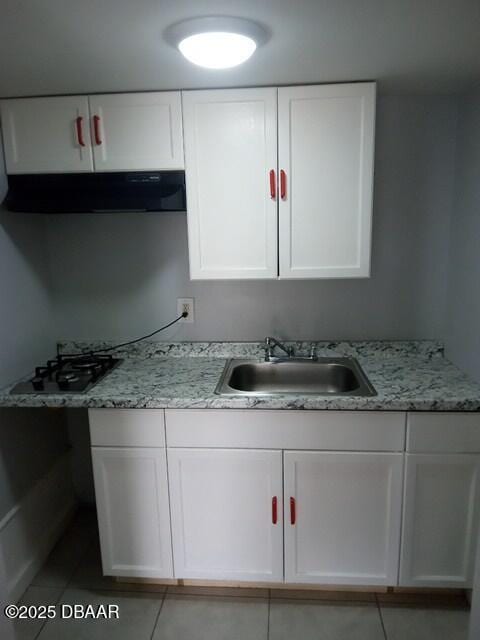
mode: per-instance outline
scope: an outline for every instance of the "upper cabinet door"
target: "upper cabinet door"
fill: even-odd
[[[43,173],[93,172],[93,164],[88,122],[89,118],[88,101],[87,96],[73,96],[69,97],[35,98],[5,100],[0,103],[7,174]]]
[[[112,94],[90,96],[91,124],[91,133],[96,171],[123,171],[178,170],[184,167],[180,92],[154,92],[148,93]]]
[[[183,103],[190,273],[192,279],[248,279],[277,277],[277,124],[276,116],[277,92],[275,88],[183,92]]]
[[[370,270],[375,103],[375,83],[357,83],[318,86],[282,87],[278,91],[279,135],[279,165],[281,188],[279,207],[280,278],[340,278],[369,277]]]

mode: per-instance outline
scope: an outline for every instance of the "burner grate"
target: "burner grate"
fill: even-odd
[[[47,361],[46,365],[36,367],[34,374],[29,380],[19,383],[11,390],[11,394],[28,393],[81,393],[87,391],[120,363],[121,359],[116,358],[109,354],[99,354],[88,353],[78,356],[64,356],[60,354],[55,358]]]

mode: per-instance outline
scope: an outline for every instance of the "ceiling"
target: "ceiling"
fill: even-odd
[[[377,79],[382,93],[450,93],[466,91],[480,83],[480,0],[115,0],[0,0],[0,96],[78,93],[324,82]],[[212,14],[242,16],[262,22],[271,32],[271,39],[245,64],[230,70],[204,70],[188,63],[177,51],[163,41],[162,32],[169,24],[188,17]]]

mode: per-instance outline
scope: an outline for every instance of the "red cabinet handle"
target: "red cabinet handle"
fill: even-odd
[[[278,521],[277,502],[277,498],[275,495],[272,499],[272,524],[276,525]]]
[[[281,199],[284,200],[286,199],[286,174],[283,168],[280,172],[280,189]]]
[[[80,146],[85,147],[85,142],[84,142],[82,125],[83,121],[83,117],[82,116],[78,116],[75,121],[76,125],[76,130],[78,143]]]
[[[272,200],[275,200],[276,196],[276,179],[275,172],[274,170],[270,170],[269,174],[270,184],[270,196]]]
[[[294,497],[290,497],[290,517],[291,525],[295,525],[296,521],[296,502]]]
[[[94,133],[95,143],[98,145],[102,144],[102,141],[100,135],[100,118],[98,115],[94,115],[93,118],[94,129]]]

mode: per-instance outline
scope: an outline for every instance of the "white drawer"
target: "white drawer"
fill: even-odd
[[[165,447],[165,432],[164,413],[163,409],[90,409],[88,413],[89,417],[91,446],[105,446],[120,447],[124,446],[135,447]]]
[[[442,413],[429,412],[425,413],[408,413],[407,452],[432,453],[476,453],[480,452],[480,413]]]
[[[227,409],[211,410],[172,410],[165,411],[167,447],[171,447],[246,448],[287,449],[306,449],[352,451],[404,451],[406,413],[369,411],[359,412],[331,411],[262,410],[231,410]]]

